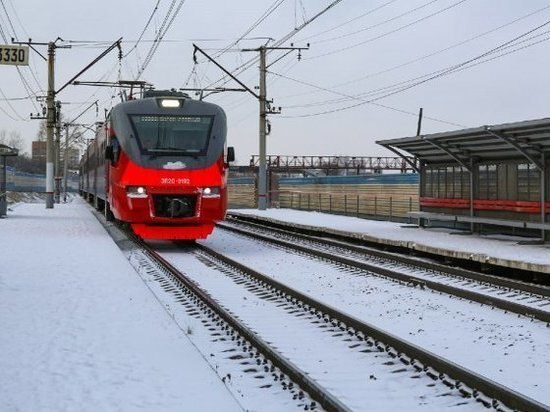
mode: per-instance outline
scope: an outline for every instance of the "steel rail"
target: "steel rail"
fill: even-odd
[[[117,246],[122,250],[131,250],[135,244],[151,259],[170,274],[181,282],[184,286],[245,339],[254,345],[259,352],[275,366],[284,373],[306,392],[327,411],[336,412],[351,412],[350,408],[345,405],[338,399],[324,389],[307,375],[273,349],[263,340],[223,308],[204,291],[197,286],[166,260],[157,253],[141,239],[126,228],[122,228],[111,222],[106,222],[103,215],[92,209],[93,214],[109,234]]]
[[[278,368],[303,389],[326,410],[338,412],[345,411],[351,411],[351,409],[344,404],[307,375],[296,366],[273,349],[262,339],[224,309],[211,297],[204,291],[197,286],[165,259],[157,253],[147,244],[134,236],[133,240],[149,257],[181,282],[189,290],[205,303],[214,312],[248,341]],[[202,249],[202,246],[197,246]]]
[[[417,259],[401,254],[384,251],[367,246],[359,246],[349,242],[353,241],[357,242],[358,239],[350,237],[342,241],[337,239],[332,235],[321,230],[305,230],[279,222],[275,225],[271,222],[246,216],[228,214],[227,220],[231,222],[238,222],[262,228],[268,228],[283,234],[291,234],[295,236],[314,241],[320,241],[330,245],[342,247],[362,253],[385,259],[391,259],[401,263],[413,265],[423,269],[440,271],[453,276],[457,276],[469,280],[473,280],[500,287],[509,288],[550,298],[550,287],[502,277],[477,272],[461,268],[453,267],[433,262],[428,262]],[[303,232],[314,233],[316,235],[310,235]],[[364,243],[372,243],[369,240]]]
[[[218,224],[218,227],[231,231],[259,239],[321,258],[337,262],[351,267],[387,277],[396,280],[423,287],[427,287],[433,290],[459,297],[483,304],[493,306],[503,310],[537,319],[550,325],[550,312],[520,304],[499,298],[441,283],[427,279],[366,263],[314,249],[283,240],[223,224]],[[394,259],[394,255],[385,255],[381,257]]]
[[[267,285],[282,292],[318,312],[322,312],[340,324],[345,326],[351,334],[354,330],[355,335],[366,340],[370,337],[376,341],[384,343],[384,350],[393,356],[411,364],[418,370],[423,370],[433,377],[437,377],[448,385],[447,377],[457,381],[451,386],[460,390],[463,384],[473,389],[471,396],[482,402],[481,394],[493,399],[490,405],[497,408],[500,402],[509,407],[520,410],[539,411],[548,411],[550,407],[496,382],[410,343],[369,324],[314,299],[248,267],[200,243],[197,247],[227,265],[233,267]],[[409,357],[407,361],[403,356]],[[430,368],[436,370],[435,374]],[[422,367],[416,363],[422,363]],[[468,395],[467,391],[462,393]]]

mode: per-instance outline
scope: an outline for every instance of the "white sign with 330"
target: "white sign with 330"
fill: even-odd
[[[29,53],[29,46],[1,45],[0,45],[0,65],[28,65]]]

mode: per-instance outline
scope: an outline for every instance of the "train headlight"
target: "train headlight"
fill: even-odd
[[[220,187],[206,187],[202,188],[202,196],[207,198],[209,197],[211,198],[220,196]]]
[[[165,108],[177,108],[181,106],[181,104],[180,100],[172,99],[162,99],[160,102],[161,106]]]
[[[129,186],[126,188],[127,192],[127,196],[131,198],[146,198],[147,196],[147,192],[145,187],[141,186]]]

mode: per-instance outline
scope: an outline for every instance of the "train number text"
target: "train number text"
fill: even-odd
[[[188,178],[176,178],[164,177],[160,179],[160,183],[162,184],[171,185],[189,185],[190,183],[190,179]]]

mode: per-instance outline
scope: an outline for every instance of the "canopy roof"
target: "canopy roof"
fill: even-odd
[[[2,144],[0,144],[0,156],[17,156],[18,154],[18,149],[12,148],[6,145]]]
[[[499,161],[513,159],[524,159],[528,162],[535,164],[538,168],[542,168],[542,154],[550,154],[550,118],[465,129],[455,131],[395,139],[383,140],[375,142],[404,157],[403,150],[418,158],[421,163],[432,164],[458,163],[469,168],[471,158],[476,162]]]

